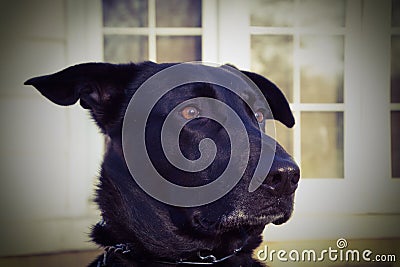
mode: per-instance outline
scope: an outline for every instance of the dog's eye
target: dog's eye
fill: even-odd
[[[193,119],[198,117],[199,113],[198,109],[192,106],[188,106],[184,108],[183,108],[181,112],[182,117],[187,120]]]
[[[259,123],[262,123],[264,120],[264,113],[263,115],[262,111],[258,111],[254,114],[256,119]]]

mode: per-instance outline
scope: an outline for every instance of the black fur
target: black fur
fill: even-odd
[[[259,145],[262,141],[254,115],[243,101],[224,88],[201,83],[183,86],[185,90],[175,89],[167,93],[155,107],[150,116],[148,126],[147,147],[153,161],[159,172],[175,183],[190,186],[205,184],[214,179],[222,172],[229,158],[226,132],[217,124],[205,118],[200,118],[189,123],[183,130],[179,140],[182,153],[191,160],[198,157],[197,145],[199,141],[206,137],[210,137],[215,141],[218,151],[217,158],[207,169],[195,174],[189,174],[171,167],[166,161],[159,141],[161,124],[166,115],[175,105],[189,98],[200,96],[216,98],[232,106],[245,123],[250,138],[251,156],[244,175],[235,188],[222,198],[210,204],[193,208],[174,207],[160,202],[147,195],[132,179],[123,156],[121,136],[122,122],[128,103],[139,86],[155,73],[172,65],[146,62],[138,64],[117,65],[102,63],[90,63],[73,66],[54,74],[33,78],[24,83],[37,88],[46,98],[59,105],[72,105],[79,100],[83,108],[88,109],[98,126],[107,137],[107,145],[100,174],[96,200],[101,211],[104,222],[93,227],[91,236],[94,242],[104,247],[111,247],[103,265],[104,255],[100,255],[90,266],[172,266],[155,261],[173,262],[183,259],[190,261],[199,261],[197,254],[210,255],[220,258],[232,254],[234,250],[243,247],[242,252],[214,266],[264,266],[252,258],[252,252],[261,242],[261,234],[266,224],[271,223],[279,224],[288,220],[293,208],[293,199],[299,176],[299,169],[292,159],[281,146],[277,145],[273,166],[263,185],[251,194],[247,190],[251,176],[259,159]],[[275,85],[262,76],[249,72],[242,72],[259,87],[268,101],[275,119],[290,127],[294,126],[294,119],[284,95]],[[123,244],[129,247],[129,252],[123,253],[114,251],[117,244]],[[202,90],[194,90],[200,86]]]

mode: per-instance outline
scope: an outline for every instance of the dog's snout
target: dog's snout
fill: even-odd
[[[290,158],[285,158],[275,157],[275,158],[270,171],[267,177],[264,182],[264,185],[274,193],[278,195],[289,195],[293,193],[297,188],[300,177],[300,171],[298,165]]]

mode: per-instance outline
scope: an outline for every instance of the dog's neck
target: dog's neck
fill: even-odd
[[[243,242],[236,248],[223,254],[219,253],[213,255],[213,252],[199,251],[195,252],[186,258],[156,258],[136,249],[137,244],[127,243],[122,243],[110,245],[101,244],[99,241],[98,244],[104,246],[104,252],[89,267],[120,267],[124,266],[137,267],[159,267],[182,266],[216,266],[223,267],[227,266],[231,267],[238,266],[262,266],[252,259],[251,244],[249,244],[247,239],[243,239]],[[98,230],[106,231],[105,222],[101,221],[96,225],[97,233],[99,233]]]
[[[179,258],[179,256],[174,256],[163,258],[157,258],[143,250],[139,243],[109,243],[108,241],[113,239],[102,240],[101,236],[109,236],[110,233],[106,221],[102,220],[93,227],[92,237],[95,242],[104,248],[104,253],[97,258],[89,267],[144,267],[142,266],[151,267],[190,266],[202,266],[229,267],[250,266],[254,267],[259,266],[264,266],[252,258],[252,252],[254,248],[258,246],[260,242],[244,235],[242,241],[237,243],[237,247],[234,247],[224,252],[220,251],[215,251],[199,250],[187,255],[185,258]]]

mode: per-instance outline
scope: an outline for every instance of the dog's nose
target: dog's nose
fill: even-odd
[[[289,157],[281,157],[276,155],[269,173],[263,184],[272,192],[277,195],[289,195],[293,193],[297,188],[300,177],[300,170],[297,164]]]

